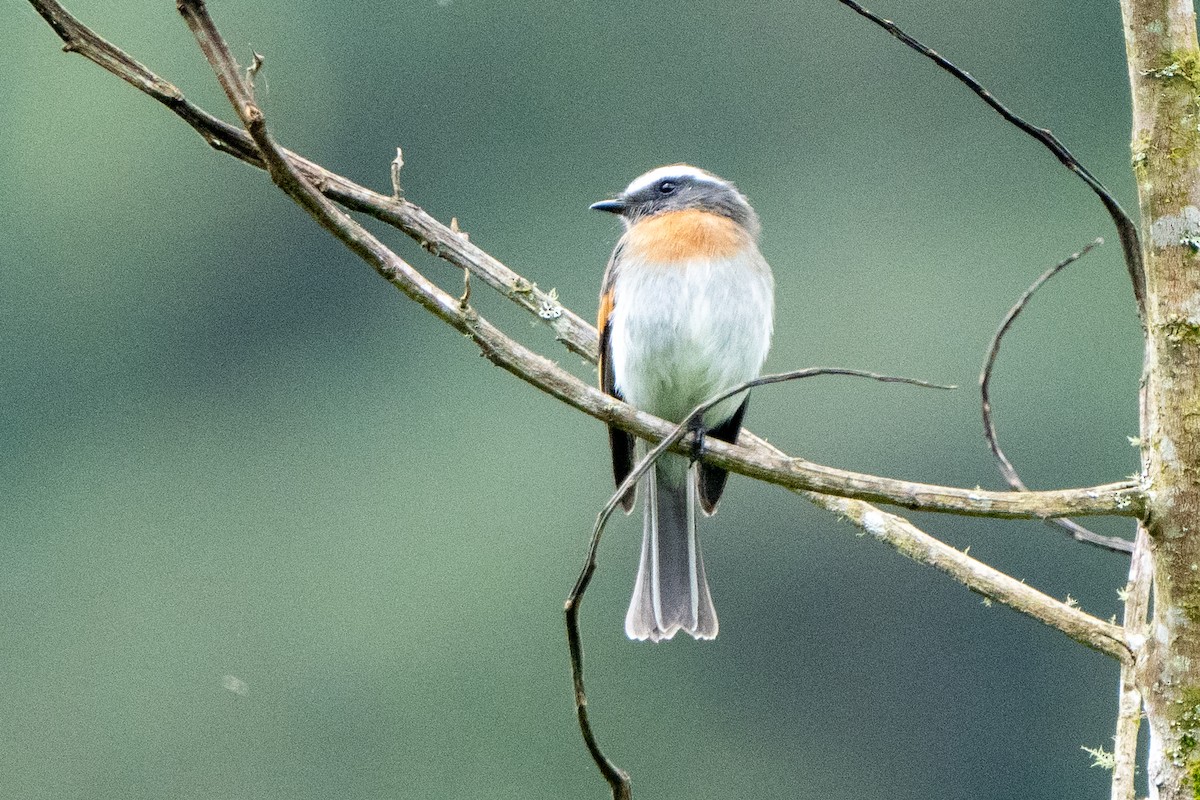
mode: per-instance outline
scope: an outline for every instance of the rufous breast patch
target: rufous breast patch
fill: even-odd
[[[638,222],[627,232],[624,247],[629,255],[649,262],[670,263],[698,259],[722,259],[734,256],[747,245],[747,233],[736,223],[727,217],[698,209],[685,209],[660,214]]]

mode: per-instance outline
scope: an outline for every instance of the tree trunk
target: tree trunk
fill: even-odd
[[[1200,531],[1193,530],[1200,520],[1200,273],[1200,97],[1200,63],[1193,0],[1122,0],[1133,109],[1133,161],[1138,187],[1147,280],[1146,347],[1141,430],[1144,469],[1151,489],[1146,523],[1154,566],[1155,599],[1148,640],[1139,657],[1138,672],[1151,738],[1148,766],[1150,797],[1177,800],[1200,799]]]

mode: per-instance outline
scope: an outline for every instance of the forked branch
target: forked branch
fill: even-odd
[[[942,571],[987,598],[1009,606],[1122,663],[1124,669],[1132,668],[1133,654],[1117,626],[1094,617],[1072,605],[1054,599],[924,533],[903,518],[883,512],[866,503],[823,495],[810,495],[813,502],[839,514],[913,560]],[[603,753],[590,722],[584,678],[582,637],[579,622],[581,604],[598,565],[598,549],[606,526],[621,501],[667,451],[690,437],[695,448],[695,425],[713,406],[752,388],[821,375],[847,375],[889,382],[901,382],[929,388],[955,388],[857,370],[812,368],[752,379],[719,394],[700,405],[642,457],[609,498],[597,516],[588,545],[585,562],[564,606],[577,720],[586,746],[609,786],[614,800],[631,798],[630,776]]]
[[[683,438],[686,429],[647,415],[587,385],[543,357],[514,342],[472,309],[465,298],[456,298],[439,289],[333,203],[371,215],[406,232],[432,252],[475,275],[551,325],[557,338],[573,351],[595,361],[596,337],[591,325],[410,202],[371,191],[281,148],[272,138],[251,91],[200,0],[179,0],[179,8],[217,75],[246,131],[230,126],[186,100],[177,89],[80,24],[53,0],[30,0],[64,40],[67,50],[78,52],[163,103],[201,134],[212,146],[269,172],[273,180],[317,221],[401,291],[472,340],[495,363],[551,395],[603,421],[660,444],[656,451],[691,452]],[[1100,514],[1137,516],[1145,503],[1142,490],[1133,482],[1050,492],[993,492],[928,485],[833,469],[788,457],[750,434],[743,434],[741,447],[710,438],[704,445],[703,458],[722,467],[805,493],[810,500],[843,516],[910,557],[944,571],[980,593],[1008,604],[1127,664],[1132,656],[1117,627],[1048,597],[921,532],[905,520],[872,507],[862,500],[874,500],[924,510],[995,517],[1036,518]],[[594,544],[576,590],[581,593],[594,569]],[[577,686],[581,723],[587,724],[581,679]],[[577,627],[572,641],[573,655],[582,656]],[[567,614],[578,614],[578,595]]]
[[[1141,513],[1144,492],[1132,481],[1075,489],[1023,493],[954,488],[886,478],[828,467],[763,448],[757,437],[743,436],[744,447],[713,440],[705,455],[720,467],[796,490],[817,492],[898,505],[909,509],[1003,518],[1046,518],[1093,515],[1137,516]],[[580,381],[548,360],[513,341],[469,308],[465,309],[350,218],[343,231],[352,250],[367,259],[383,277],[435,315],[474,340],[490,360],[538,388],[584,412],[648,440],[659,441],[675,427],[629,406]],[[286,174],[275,164],[273,177],[289,182],[293,173],[315,192],[400,228],[438,256],[475,275],[552,326],[557,339],[574,351],[595,362],[597,338],[593,327],[553,298],[411,203],[369,190],[275,145],[273,149],[291,166]],[[269,168],[254,138],[185,100],[179,91],[82,25],[54,0],[29,0],[67,42],[67,49],[82,54],[160,101],[195,128],[213,146],[257,167]],[[318,206],[308,190],[292,186],[298,200],[311,214]],[[253,106],[250,122],[259,128],[261,111]],[[248,88],[233,101],[247,106]],[[235,64],[225,77],[225,82],[238,75]]]

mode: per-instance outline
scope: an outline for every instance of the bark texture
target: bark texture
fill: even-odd
[[[1193,0],[1121,0],[1133,103],[1133,163],[1138,185],[1146,269],[1146,357],[1142,399],[1143,465],[1149,488],[1146,523],[1153,562],[1155,595],[1149,636],[1140,654],[1138,674],[1151,736],[1148,770],[1150,798],[1193,800],[1200,796],[1200,531],[1200,362],[1200,63]]]

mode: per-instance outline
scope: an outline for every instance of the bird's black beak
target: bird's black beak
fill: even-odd
[[[606,200],[594,203],[588,207],[592,210],[598,210],[617,214],[621,214],[626,208],[625,200],[617,199]]]

